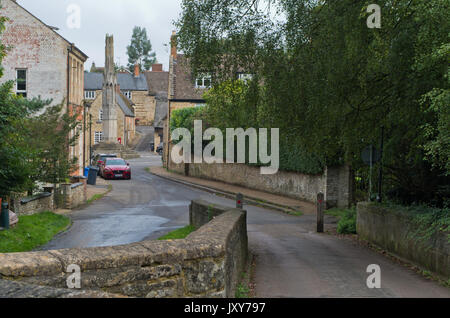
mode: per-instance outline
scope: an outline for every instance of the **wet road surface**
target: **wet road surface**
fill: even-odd
[[[244,206],[248,213],[248,232],[250,249],[256,256],[255,280],[257,297],[450,297],[450,290],[420,276],[412,271],[377,253],[351,241],[340,239],[331,235],[315,233],[314,226],[315,215],[293,216],[270,210],[252,206]],[[142,158],[129,160],[132,168],[132,181],[112,180],[113,190],[106,197],[81,210],[72,212],[73,225],[68,231],[57,236],[42,249],[53,249],[118,245],[150,239],[155,239],[175,229],[187,225],[189,217],[188,207],[191,200],[198,199],[233,207],[234,201],[154,176],[146,171],[145,167],[161,165],[161,157],[142,152]],[[369,275],[366,271],[369,264],[378,264],[381,269],[381,289],[369,289],[365,283]]]

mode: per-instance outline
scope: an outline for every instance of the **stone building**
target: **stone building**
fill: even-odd
[[[169,73],[162,70],[162,64],[154,64],[151,72],[145,72],[147,79],[148,87],[148,91],[150,96],[154,97],[156,105],[154,115],[153,128],[154,126],[154,151],[156,152],[158,145],[163,141],[164,127],[164,121],[167,116],[168,106],[168,93],[169,77]]]
[[[136,65],[134,74],[127,71],[123,71],[117,72],[117,83],[120,87],[121,92],[130,100],[132,101],[137,125],[152,126],[154,119],[154,114],[156,106],[156,99],[148,93],[148,86],[146,74],[140,72],[138,64]],[[103,67],[99,68],[92,66],[90,72],[85,73],[85,84],[84,88],[86,100],[94,100],[99,93],[100,95],[103,87],[103,77],[104,69]]]
[[[171,37],[171,51],[169,63],[168,103],[167,114],[164,121],[163,127],[164,152],[163,156],[167,159],[169,154],[167,145],[169,144],[170,118],[173,111],[178,109],[192,107],[200,107],[205,105],[205,100],[203,99],[203,95],[211,86],[212,82],[210,73],[201,75],[197,78],[193,78],[190,68],[188,58],[183,54],[178,54],[176,36],[175,30]],[[164,162],[168,162],[168,160],[164,160]]]
[[[5,30],[0,36],[2,44],[9,48],[7,54],[2,63],[4,74],[0,80],[0,84],[10,80],[15,82],[14,90],[16,94],[29,98],[40,97],[44,100],[53,99],[52,105],[66,103],[65,111],[78,112],[80,123],[80,132],[78,141],[75,146],[70,147],[71,156],[78,158],[78,170],[74,174],[82,174],[86,156],[83,145],[85,138],[84,113],[83,98],[84,64],[88,57],[71,42],[67,40],[56,32],[57,28],[48,25],[35,16],[13,0],[1,0],[0,14],[8,19],[5,24]]]
[[[89,146],[91,148],[103,142],[110,144],[118,144],[126,146],[135,138],[135,104],[123,92],[117,78],[114,65],[114,46],[113,37],[107,35],[105,49],[105,66],[103,74],[95,73],[85,73],[85,96],[88,104],[89,114],[90,135]]]

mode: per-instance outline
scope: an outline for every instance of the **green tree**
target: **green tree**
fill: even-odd
[[[130,72],[134,72],[134,67],[137,62],[140,66],[140,70],[150,70],[152,64],[156,63],[156,53],[152,52],[152,47],[151,42],[148,38],[146,29],[137,26],[134,27],[132,36],[131,43],[127,48],[128,60],[128,67]]]
[[[51,100],[44,101],[36,98],[29,100],[12,93],[14,83],[10,81],[0,86],[0,197],[4,198],[14,191],[33,191],[37,181],[56,184],[64,181],[73,170],[76,159],[70,159],[69,146],[73,146],[78,136],[77,131],[78,123],[76,114],[63,113],[63,104],[56,106],[50,107]],[[0,64],[6,53],[4,45],[0,42]],[[5,18],[0,17],[0,34],[4,29]],[[37,111],[41,111],[45,107],[47,107],[42,115],[37,116]],[[3,74],[3,70],[0,66],[0,78]]]
[[[0,85],[0,188],[0,197],[4,198],[9,195],[11,191],[21,191],[26,190],[29,186],[29,181],[28,176],[30,172],[30,167],[28,157],[29,149],[19,146],[24,139],[21,133],[21,128],[23,123],[23,119],[45,106],[46,102],[35,99],[31,101],[26,100],[12,93],[14,83],[10,81]],[[1,67],[1,63],[6,54],[5,46],[0,42],[0,77],[3,77],[3,67]],[[0,35],[4,30],[5,17],[0,17]]]
[[[366,8],[372,1],[341,0],[337,1],[275,0],[264,2],[249,0],[224,1],[208,0],[183,0],[183,12],[177,23],[178,30],[177,43],[189,58],[194,75],[209,70],[215,81],[214,100],[222,102],[232,112],[223,116],[222,125],[234,124],[238,112],[227,106],[229,94],[219,85],[233,78],[238,71],[254,74],[260,88],[244,93],[244,98],[254,104],[243,112],[251,111],[243,126],[280,128],[281,166],[285,169],[307,172],[318,165],[302,164],[302,155],[290,156],[297,151],[313,158],[322,166],[346,162],[352,165],[359,174],[366,175],[367,170],[360,158],[361,150],[369,144],[379,145],[381,126],[385,127],[384,165],[386,180],[385,188],[391,198],[398,198],[404,203],[421,202],[441,205],[450,195],[448,171],[448,91],[450,87],[448,79],[448,53],[450,21],[450,0],[423,1],[417,0],[378,0],[382,13],[382,29],[368,29],[366,22],[368,15]],[[220,114],[220,108],[210,106],[211,115]]]
[[[71,158],[70,153],[70,147],[75,146],[79,136],[80,130],[80,123],[77,119],[78,113],[63,112],[64,103],[59,105],[48,107],[42,115],[30,117],[25,121],[22,134],[25,135],[23,146],[31,150],[29,163],[32,168],[29,177],[31,186],[34,185],[37,181],[56,185],[65,182],[72,172],[76,171],[78,158]]]

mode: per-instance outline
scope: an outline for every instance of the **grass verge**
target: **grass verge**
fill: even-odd
[[[335,208],[325,211],[325,214],[333,216],[338,218],[337,229],[337,233],[342,234],[356,234],[356,207],[349,209],[341,209]]]
[[[173,231],[159,238],[158,240],[171,240],[182,239],[186,238],[189,234],[195,231],[195,227],[190,225],[187,226]]]
[[[0,232],[0,253],[26,252],[34,249],[49,242],[55,235],[64,230],[71,224],[71,220],[65,216],[55,214],[51,212],[44,212],[28,216],[20,216],[18,224],[14,228]]]
[[[235,298],[254,298],[254,289],[255,289],[253,276],[254,272],[255,262],[255,258],[253,254],[249,250],[248,258],[248,262],[244,272],[242,272],[235,291]]]
[[[96,201],[101,199],[105,196],[110,192],[112,191],[112,185],[110,184],[109,183],[107,192],[106,192],[102,194],[96,194],[92,196],[89,200],[87,200],[86,204],[88,205]]]

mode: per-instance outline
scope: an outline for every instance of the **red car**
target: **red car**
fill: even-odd
[[[100,166],[100,173],[103,178],[108,179],[124,179],[131,180],[131,169],[128,163],[124,159],[118,158],[106,158],[104,163]]]

